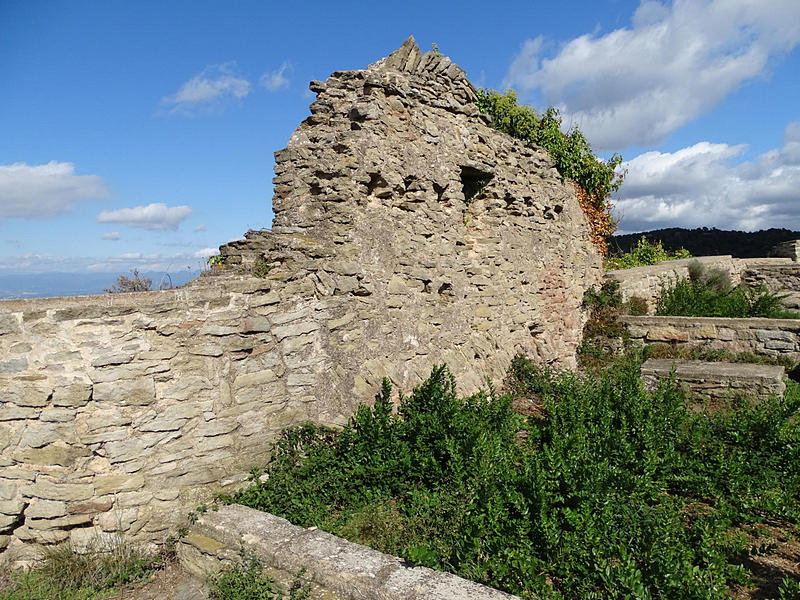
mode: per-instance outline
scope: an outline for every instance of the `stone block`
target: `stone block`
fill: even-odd
[[[23,496],[48,500],[58,500],[67,501],[86,500],[92,497],[94,490],[92,484],[74,483],[63,483],[50,481],[39,476],[34,483],[28,486],[23,489]]]
[[[87,404],[92,394],[92,385],[88,383],[82,383],[78,382],[65,386],[56,386],[53,392],[52,403],[55,406],[76,407],[80,407]]]
[[[142,378],[103,383],[98,383],[94,385],[93,394],[93,399],[98,402],[107,402],[122,406],[139,406],[152,404],[155,400],[155,384],[152,377],[140,377]]]
[[[16,516],[20,515],[23,511],[25,507],[25,503],[19,500],[15,501],[1,500],[0,503],[0,515],[12,515]]]
[[[39,448],[57,441],[66,437],[65,434],[68,430],[59,424],[47,423],[42,423],[34,421],[29,421],[26,425],[21,438],[22,443],[33,448]]]
[[[75,418],[75,410],[70,408],[59,408],[55,407],[42,410],[39,416],[40,420],[45,422],[62,423],[69,422]]]
[[[265,317],[251,316],[244,319],[241,330],[246,333],[258,333],[269,332],[271,328],[271,322]]]
[[[90,363],[92,367],[98,368],[107,366],[127,364],[133,360],[135,354],[127,353],[107,353],[96,358]]]
[[[38,519],[49,519],[61,517],[67,515],[67,506],[66,502],[49,500],[33,499],[26,510],[26,517]]]
[[[22,463],[33,465],[58,465],[64,467],[72,467],[80,457],[86,457],[91,455],[91,450],[86,446],[68,445],[60,440],[58,442],[46,445],[42,447],[24,448],[18,449],[13,455],[14,459]]]
[[[144,476],[140,474],[99,474],[94,477],[93,482],[96,495],[100,496],[108,494],[115,494],[121,492],[136,491],[142,488],[145,482]]]
[[[17,374],[25,371],[28,367],[28,362],[26,358],[13,358],[4,361],[0,361],[0,375],[11,374]]]
[[[313,332],[319,329],[319,325],[316,321],[307,320],[273,327],[272,333],[279,342],[287,338],[294,337]]]
[[[0,336],[19,333],[22,331],[17,317],[12,313],[0,313]]]

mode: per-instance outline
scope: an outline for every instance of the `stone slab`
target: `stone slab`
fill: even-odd
[[[192,556],[184,563],[185,568],[192,569],[201,564],[209,568],[220,557],[231,558],[231,552],[238,556],[241,551],[253,552],[264,560],[268,566],[290,572],[306,567],[308,575],[321,586],[335,591],[343,598],[354,600],[409,600],[413,599],[452,600],[468,598],[472,600],[511,600],[517,597],[450,574],[407,565],[400,559],[312,528],[308,529],[293,525],[280,517],[238,505],[230,505],[203,514],[182,541],[182,545],[191,546],[193,553],[179,552],[179,556]],[[204,555],[201,561],[193,554],[198,552]]]

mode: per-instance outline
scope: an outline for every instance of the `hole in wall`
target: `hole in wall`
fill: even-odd
[[[433,186],[434,190],[437,195],[437,201],[440,202],[442,201],[443,195],[448,186],[446,184],[442,186],[443,185],[440,185],[435,182],[433,182]]]
[[[461,166],[461,177],[462,187],[466,204],[469,204],[489,183],[493,177],[493,174],[470,166]]]

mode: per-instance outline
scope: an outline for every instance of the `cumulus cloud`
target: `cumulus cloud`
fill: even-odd
[[[207,247],[209,248],[204,248],[195,252],[193,255],[195,258],[206,259],[211,256],[218,255],[220,253],[218,248]]]
[[[292,64],[288,61],[284,61],[278,69],[262,74],[259,81],[262,86],[271,92],[275,92],[289,87],[290,82],[285,73],[292,71]]]
[[[752,230],[773,227],[797,228],[800,221],[800,121],[787,126],[782,147],[764,153],[754,160],[735,164],[735,160],[747,147],[701,142],[672,153],[646,152],[620,166],[629,170],[615,210],[625,231],[638,231],[668,227],[695,227],[699,225],[727,229]]]
[[[16,163],[9,165],[0,165],[0,217],[49,218],[68,212],[81,200],[107,198],[109,193],[101,177],[93,175],[76,175],[73,163],[52,161],[42,165],[29,165],[25,163]]]
[[[161,99],[162,106],[166,107],[169,113],[191,115],[220,106],[224,101],[232,98],[239,99],[246,97],[250,92],[251,85],[249,81],[235,72],[235,62],[230,62],[222,64],[211,65],[184,83],[176,93],[165,97]]]
[[[108,232],[110,233],[106,233],[102,234],[101,239],[105,240],[116,241],[122,238],[118,232]]]
[[[147,230],[176,230],[180,223],[191,214],[192,208],[185,205],[170,207],[163,203],[152,203],[145,206],[139,206],[114,210],[105,210],[98,214],[97,221],[101,223],[116,223]]]
[[[653,144],[674,130],[703,113],[745,82],[767,74],[770,59],[790,51],[800,43],[800,2],[793,0],[675,0],[670,6],[654,0],[642,0],[632,19],[631,27],[618,29],[602,36],[584,35],[565,43],[553,58],[542,56],[548,41],[541,37],[526,41],[511,65],[503,85],[538,91],[545,103],[558,106],[570,122],[579,126],[598,148],[620,149],[632,144]]]

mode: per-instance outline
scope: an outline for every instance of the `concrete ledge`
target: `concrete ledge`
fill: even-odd
[[[784,368],[780,366],[736,363],[692,361],[684,361],[672,359],[649,359],[641,367],[642,379],[646,389],[653,390],[661,379],[668,377],[674,371],[677,382],[694,398],[713,401],[732,398],[737,395],[746,395],[765,400],[771,395],[782,395],[786,389]]]
[[[305,565],[308,574],[318,584],[345,599],[360,600],[452,600],[468,598],[472,600],[510,600],[518,597],[452,575],[421,567],[410,567],[400,559],[351,542],[319,530],[298,527],[279,517],[238,505],[230,505],[202,515],[182,540],[178,551],[182,565],[196,575],[203,576],[220,568],[226,562],[238,560],[243,549],[255,553],[267,566],[289,573],[297,572]]]

